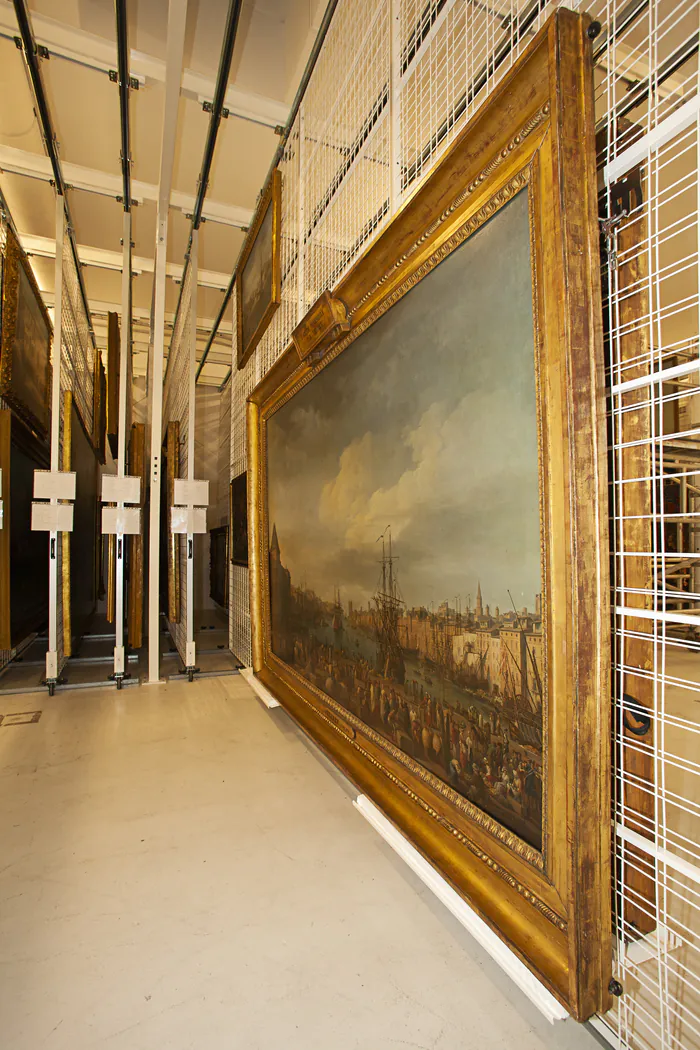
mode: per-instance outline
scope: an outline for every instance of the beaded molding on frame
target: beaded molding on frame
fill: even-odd
[[[388,272],[381,277],[359,300],[350,312],[351,318],[368,301],[425,242],[507,158],[530,134],[546,120],[550,112],[550,103],[547,102],[527,121],[513,138],[466,187],[452,202],[427,228],[408,250],[397,259]]]

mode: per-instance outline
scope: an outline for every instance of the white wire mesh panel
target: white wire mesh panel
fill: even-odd
[[[231,400],[231,480],[247,469],[246,424],[246,400],[256,383],[256,354],[240,372],[236,368],[236,296],[232,296],[233,308],[233,328]],[[229,562],[229,648],[246,667],[252,664],[248,569]]]
[[[64,240],[63,263],[62,316],[63,349],[69,374],[66,389],[71,389],[80,416],[89,435],[94,433],[94,393],[95,353],[90,332],[89,322],[84,307],[79,280],[69,239],[66,235]]]
[[[307,308],[327,287],[332,287],[388,217],[391,175],[390,114],[391,49],[390,45],[391,5],[384,0],[366,0],[339,5],[303,102],[301,114],[301,189],[303,200],[300,235],[304,242],[304,286]]]
[[[623,1048],[689,1048],[700,1044],[700,767],[696,759],[699,723],[697,701],[700,685],[700,587],[696,497],[700,494],[698,315],[698,2],[658,0],[647,4],[600,3],[591,12],[604,24],[596,71],[602,218],[621,216],[609,233],[604,271],[606,346],[611,394],[611,529],[613,554],[616,739],[615,799],[616,849],[614,916],[617,939],[617,970],[625,993],[606,1020]],[[638,737],[623,723],[623,707],[633,702],[631,724],[641,730],[639,703],[648,711],[652,728]]]
[[[403,0],[398,6],[398,28],[394,74],[400,100],[400,190],[404,196],[414,190],[422,176],[428,173],[438,158],[507,72],[556,4],[542,0],[503,0],[488,4],[451,0]]]
[[[0,209],[0,256],[4,256],[5,249],[7,238],[7,223],[4,213]],[[0,649],[0,670],[15,656],[15,650],[10,650]],[[4,399],[0,398],[0,409],[7,409],[9,406],[5,403]]]
[[[689,1050],[700,1047],[700,769],[698,758],[700,684],[700,393],[698,249],[699,149],[698,84],[699,0],[593,0],[588,12],[603,26],[594,44],[601,220],[628,212],[608,230],[603,275],[610,432],[614,629],[616,867],[614,875],[615,971],[625,990],[602,1026],[613,1044],[631,1050]],[[296,314],[287,300],[244,372],[232,372],[232,477],[246,467],[245,399],[287,344],[294,325],[323,290],[334,285],[402,202],[412,194],[462,127],[482,105],[557,4],[543,0],[360,0],[340,0],[285,153],[283,241],[291,253],[286,279],[296,272]],[[231,648],[247,664],[251,658],[247,570],[231,567]],[[644,737],[629,730],[644,728],[644,707],[649,712],[652,730]],[[623,696],[629,707],[623,723]]]
[[[191,310],[193,279],[193,268],[188,264],[185,271],[180,302],[169,350],[164,386],[163,436],[170,422],[179,423],[179,458],[176,476],[185,479],[188,475],[188,454],[190,371],[191,327],[192,323]],[[178,554],[175,568],[179,575],[180,613],[178,622],[169,623],[169,629],[183,663],[187,667],[187,544],[181,536],[177,548]]]

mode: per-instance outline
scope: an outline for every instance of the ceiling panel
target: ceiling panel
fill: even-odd
[[[201,268],[224,273],[230,276],[238,256],[244,237],[243,232],[235,228],[204,221],[200,228],[199,249],[199,264]],[[170,211],[168,255],[169,261],[181,262],[187,249],[191,227],[191,222],[182,212]]]
[[[0,179],[0,187],[5,197],[14,222],[19,232],[56,239],[56,210],[54,190],[48,182],[13,174],[1,174]]]
[[[118,88],[105,73],[55,57],[50,60],[41,62],[41,71],[52,121],[59,145],[59,154],[62,160],[116,174],[120,172],[120,125]]]
[[[0,108],[0,142],[15,148],[43,154],[44,148],[38,124],[34,116],[32,94],[30,89],[22,55],[13,42],[2,38],[0,42],[0,97],[2,101]]]

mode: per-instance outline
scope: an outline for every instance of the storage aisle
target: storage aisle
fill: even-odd
[[[114,1050],[279,1050],[382,1050],[386,1048],[562,1050],[592,1050],[596,1037],[572,1022],[550,1025],[352,808],[352,786],[309,744],[280,709],[268,713],[238,675],[186,683],[115,690],[74,690],[50,699],[44,694],[4,697],[0,711],[0,841],[0,1010],[3,1046],[11,1050],[80,1050],[102,1046]],[[38,722],[12,716],[40,707]]]

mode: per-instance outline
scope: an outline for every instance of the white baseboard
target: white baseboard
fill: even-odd
[[[279,702],[255,676],[252,668],[241,668],[240,674],[248,683],[259,698],[268,709],[272,709],[280,706]]]
[[[362,815],[421,879],[424,883],[512,979],[521,990],[551,1023],[565,1019],[570,1015],[562,1005],[449,884],[364,794],[360,796],[352,803]]]
[[[616,1050],[621,1050],[622,1045],[618,1036],[605,1022],[601,1017],[594,1015],[585,1024],[589,1026],[603,1039],[612,1047]]]

